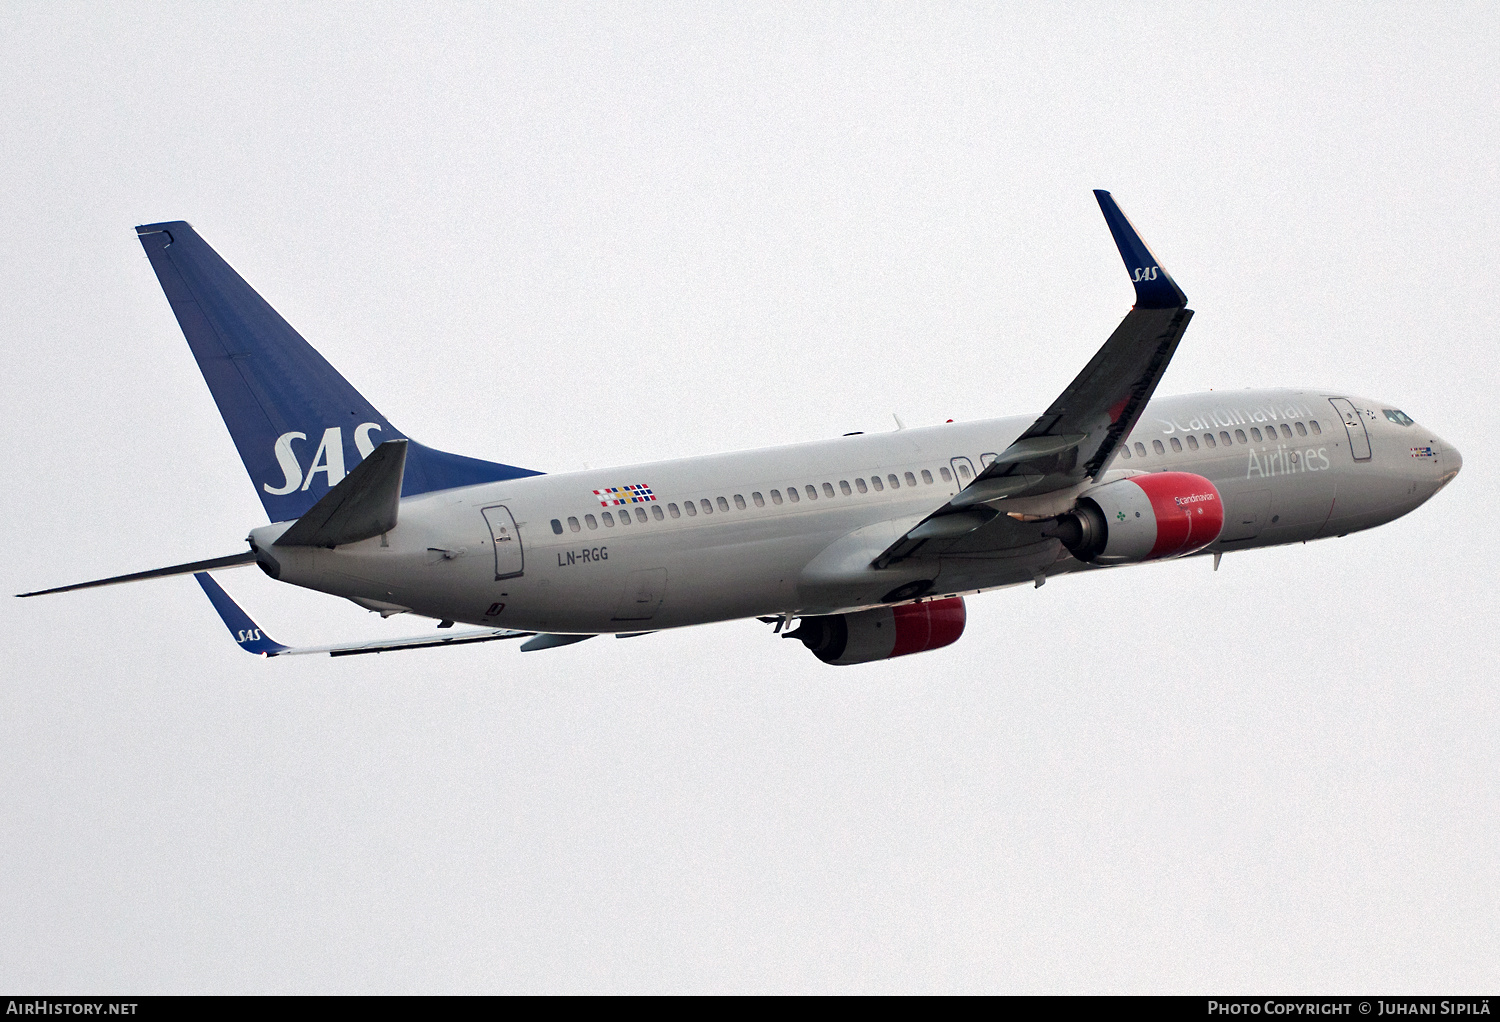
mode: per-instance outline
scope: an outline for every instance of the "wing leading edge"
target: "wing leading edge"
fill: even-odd
[[[873,561],[878,569],[922,553],[926,556],[983,528],[1004,513],[1026,514],[1049,504],[1032,499],[1053,496],[1066,499],[1106,471],[1122,438],[1132,429],[1160,381],[1193,314],[1181,289],[1157,260],[1107,191],[1094,191],[1136,290],[1136,304],[1096,354],[1042,416],[949,502],[905,534]]]

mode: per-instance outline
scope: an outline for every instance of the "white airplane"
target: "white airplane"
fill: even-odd
[[[1461,466],[1459,451],[1391,405],[1333,390],[1260,390],[1151,399],[1191,318],[1187,299],[1106,192],[1095,193],[1134,284],[1137,303],[1080,374],[1043,414],[840,437],[799,445],[553,475],[428,449],[395,429],[183,221],[139,226],[137,232],[272,523],[252,529],[241,554],[24,594],[32,596],[179,574],[194,573],[242,648],[267,656],[316,652],[340,655],[521,638],[523,651],[752,616],[801,641],[825,664],[856,664],[935,649],[958,640],[966,623],[963,597],[1087,569],[1210,554],[1302,542],[1372,528],[1412,511],[1454,478]],[[270,640],[206,573],[253,563],[274,579],[349,599],[383,615],[410,613],[437,619],[442,631],[412,638],[292,649]]]

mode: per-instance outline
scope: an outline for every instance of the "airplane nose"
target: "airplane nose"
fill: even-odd
[[[1453,445],[1441,440],[1441,476],[1438,488],[1445,486],[1458,474],[1462,467],[1463,460],[1459,451]]]

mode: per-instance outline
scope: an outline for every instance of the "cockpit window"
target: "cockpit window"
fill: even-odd
[[[1399,410],[1388,409],[1384,409],[1384,414],[1387,419],[1392,422],[1402,426],[1410,426],[1414,425],[1414,420],[1403,412]]]

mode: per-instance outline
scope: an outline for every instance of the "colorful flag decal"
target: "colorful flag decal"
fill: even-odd
[[[1435,457],[1435,452],[1431,446],[1424,446],[1422,447],[1415,447],[1411,448],[1411,456],[1415,458],[1428,458]]]
[[[599,500],[601,507],[638,503],[653,502],[657,499],[651,488],[645,484],[633,484],[624,486],[593,490],[594,497]]]

